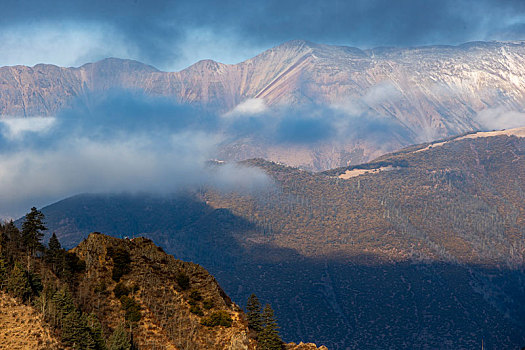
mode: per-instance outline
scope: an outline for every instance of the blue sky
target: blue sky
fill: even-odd
[[[381,46],[410,46],[440,44],[454,44],[479,40],[525,40],[525,0],[441,0],[437,1],[419,0],[332,0],[314,1],[310,0],[216,1],[122,0],[118,1],[98,0],[1,0],[0,23],[0,65],[50,63],[65,66],[76,66],[110,56],[135,59],[165,70],[179,70],[201,59],[212,59],[227,63],[236,63],[253,56],[265,49],[293,39],[303,39],[322,43],[337,44],[367,48]]]

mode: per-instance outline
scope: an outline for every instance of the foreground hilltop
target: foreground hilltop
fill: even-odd
[[[75,248],[66,253],[57,248],[56,241],[52,240],[42,259],[33,258],[26,276],[29,280],[30,290],[25,291],[18,287],[23,279],[19,274],[25,268],[17,261],[21,256],[5,249],[13,246],[9,240],[13,233],[11,226],[4,226],[2,230],[2,246],[0,250],[2,275],[8,271],[6,281],[0,287],[0,345],[10,349],[128,349],[126,342],[134,344],[136,349],[196,349],[253,350],[259,348],[255,339],[257,333],[248,327],[246,315],[224,292],[213,277],[201,266],[176,259],[145,238],[119,239],[96,233],[91,234]],[[319,349],[313,344],[291,344],[282,344],[288,350]],[[34,309],[21,301],[32,301]],[[15,267],[8,267],[13,259]]]
[[[118,300],[110,297],[115,295],[115,273],[118,268],[122,274],[119,283],[130,290],[137,289],[133,294],[133,298],[140,306],[142,317],[138,323],[133,336],[140,349],[145,349],[162,347],[168,349],[255,349],[255,343],[249,339],[247,324],[243,311],[229,299],[213,277],[205,269],[198,265],[181,261],[165,253],[150,240],[143,238],[121,240],[97,233],[93,233],[72,251],[86,263],[86,271],[78,281],[78,294],[90,313],[94,311],[108,328],[115,328],[125,319],[125,312]],[[226,327],[217,325],[213,327],[206,326],[200,323],[205,317],[209,317],[215,312],[220,312],[230,325]],[[191,312],[193,304],[197,304],[199,312]],[[202,307],[204,300],[209,308]]]

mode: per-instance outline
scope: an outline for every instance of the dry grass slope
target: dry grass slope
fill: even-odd
[[[0,291],[0,349],[19,350],[45,350],[64,349],[37,312],[31,307],[23,304],[3,292]]]

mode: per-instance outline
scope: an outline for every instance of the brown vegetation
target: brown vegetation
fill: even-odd
[[[31,307],[23,304],[18,300],[0,291],[0,349],[21,350],[31,349],[38,350],[42,350],[65,349],[60,343],[52,330],[39,313]]]
[[[332,348],[377,348],[387,338],[398,347],[423,346],[467,348],[476,347],[481,336],[494,349],[523,343],[523,333],[525,297],[523,293],[525,246],[525,138],[505,135],[490,137],[454,139],[439,146],[426,144],[411,147],[352,168],[371,169],[392,166],[393,170],[366,174],[344,180],[338,177],[349,169],[342,168],[322,173],[312,173],[262,160],[254,160],[244,163],[262,168],[276,181],[274,187],[255,193],[220,193],[204,190],[192,195],[166,198],[131,196],[84,196],[74,197],[46,208],[56,230],[70,240],[98,226],[109,233],[138,232],[146,234],[179,258],[200,262],[215,275],[234,300],[241,302],[253,291],[263,300],[270,300],[281,323],[283,339],[299,339],[327,344]],[[133,227],[115,220],[122,217],[130,218]],[[92,217],[99,218],[94,227]]]
[[[79,280],[76,289],[76,297],[83,306],[86,312],[96,314],[106,328],[115,328],[120,322],[124,322],[126,314],[121,305],[122,299],[115,298],[115,289],[117,282],[111,277],[116,264],[107,251],[121,249],[129,253],[130,261],[129,272],[121,277],[119,283],[127,287],[129,291],[129,297],[134,299],[140,305],[141,319],[133,327],[134,339],[140,349],[172,348],[177,349],[232,349],[231,343],[243,343],[248,350],[255,347],[247,335],[247,324],[242,310],[232,302],[209,273],[198,265],[180,261],[165,253],[148,239],[140,238],[121,240],[100,234],[94,233],[73,250],[86,264],[86,272]],[[216,312],[222,312],[233,320],[227,325],[214,325],[208,328],[202,321]],[[189,288],[181,288],[177,278],[181,273],[189,278]],[[213,306],[209,308],[203,307],[203,300],[211,301]],[[196,307],[202,312],[198,314],[190,312],[192,307]]]

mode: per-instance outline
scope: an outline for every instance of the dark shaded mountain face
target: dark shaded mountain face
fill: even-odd
[[[513,349],[525,343],[525,130],[517,129],[503,132],[472,134],[437,143],[414,146],[355,167],[337,169],[322,173],[313,173],[261,160],[252,160],[245,163],[264,169],[276,182],[276,186],[252,195],[208,191],[163,198],[144,195],[84,195],[72,197],[43,209],[50,229],[71,247],[91,231],[103,231],[116,236],[133,234],[148,236],[178,258],[198,262],[212,272],[235,302],[242,303],[252,291],[275,308],[286,340],[300,339],[327,345],[330,349],[391,348],[417,348],[440,349],[479,347],[483,338],[486,349]]]
[[[177,103],[188,103],[222,114],[233,110],[247,100],[262,100],[270,108],[264,112],[269,114],[286,106],[300,107],[300,118],[321,116],[335,130],[347,130],[340,137],[313,144],[277,144],[258,138],[255,134],[235,135],[222,146],[217,155],[220,159],[237,160],[260,157],[311,170],[322,170],[364,162],[383,154],[411,144],[429,141],[485,127],[491,129],[505,127],[496,118],[506,111],[523,111],[525,104],[525,43],[479,42],[452,47],[444,46],[401,49],[389,48],[368,50],[316,44],[303,41],[291,41],[266,51],[251,59],[235,65],[228,65],[208,60],[199,62],[181,72],[162,72],[138,62],[113,58],[75,68],[63,68],[50,65],[0,67],[0,116],[52,116],[70,107],[89,107],[93,102],[90,97],[114,89],[126,89],[152,96],[163,96]]]

